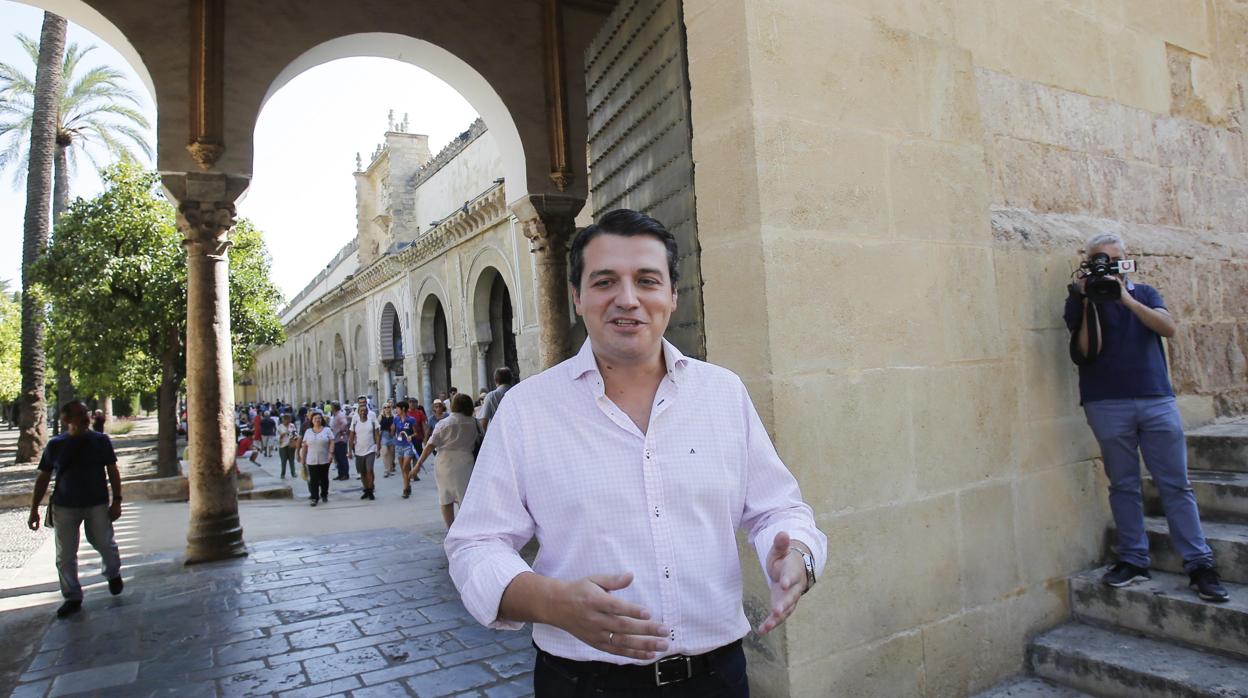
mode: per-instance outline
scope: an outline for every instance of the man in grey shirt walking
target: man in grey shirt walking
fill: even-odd
[[[512,386],[514,379],[510,367],[503,366],[495,370],[493,378],[497,387],[485,397],[482,407],[480,422],[483,432],[488,429],[489,422],[495,414],[505,394]]]

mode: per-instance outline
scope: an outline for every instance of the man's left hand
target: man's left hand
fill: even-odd
[[[766,566],[771,592],[770,614],[758,628],[756,632],[760,635],[765,635],[786,620],[795,608],[805,589],[806,581],[805,566],[800,556],[791,551],[791,537],[785,532],[780,532],[776,536],[767,557]]]
[[[109,513],[110,521],[116,522],[121,517],[122,511],[122,502],[118,499],[114,499],[109,508]]]

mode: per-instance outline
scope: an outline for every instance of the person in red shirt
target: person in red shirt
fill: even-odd
[[[238,444],[238,448],[236,456],[240,458],[247,457],[253,463],[257,463],[258,452],[254,447],[254,442],[252,438],[253,431],[249,429],[243,431],[243,435]]]

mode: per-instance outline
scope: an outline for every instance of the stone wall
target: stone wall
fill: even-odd
[[[1159,286],[1184,329],[1171,345],[1174,376],[1189,423],[1244,410],[1246,302],[1244,145],[1238,126],[1248,55],[1248,5],[1230,0],[689,0],[685,1],[708,358],[740,373],[831,542],[824,578],[778,635],[748,643],[757,695],[968,695],[1022,669],[1025,638],[1068,616],[1067,577],[1100,559],[1108,516],[1097,450],[1082,417],[1061,314],[1064,288],[1083,242],[1094,230],[1119,230],[1141,267],[1140,280]],[[767,591],[746,554],[747,612],[759,618]]]

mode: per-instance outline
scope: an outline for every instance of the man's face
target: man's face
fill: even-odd
[[[596,354],[605,359],[623,364],[634,364],[651,360],[661,344],[661,340],[677,303],[677,294],[669,278],[666,249],[661,240],[649,235],[626,236],[603,234],[592,239],[584,249],[584,270],[579,290],[572,290],[576,311],[583,319]]]

